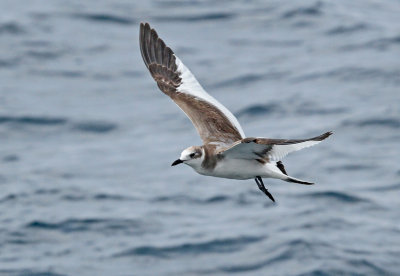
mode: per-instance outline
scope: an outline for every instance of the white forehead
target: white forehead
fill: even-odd
[[[181,160],[182,158],[182,157],[186,157],[195,152],[195,149],[192,147],[190,147],[182,151],[181,156]]]

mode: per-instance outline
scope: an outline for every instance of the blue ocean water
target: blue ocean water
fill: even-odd
[[[20,1],[2,0],[0,7],[0,275],[365,275],[400,275],[400,35],[400,2],[387,0],[323,1],[177,1],[173,0],[131,1],[122,0],[78,1]],[[275,205],[259,191],[254,180],[240,181],[199,176],[187,166],[170,167],[183,148],[202,143],[190,122],[172,102],[160,92],[144,66],[138,47],[138,29],[140,21],[147,21],[193,72],[207,91],[219,100],[237,116],[247,135],[277,138],[308,138],[333,129],[334,135],[319,145],[290,155],[283,161],[290,175],[318,183],[311,187],[267,179],[263,181],[277,200]]]

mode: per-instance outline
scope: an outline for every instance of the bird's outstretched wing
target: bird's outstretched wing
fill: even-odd
[[[333,133],[331,132],[327,132],[319,136],[307,139],[296,140],[280,139],[254,138],[246,138],[236,142],[231,146],[225,149],[221,150],[218,154],[231,159],[266,159],[273,161],[278,161],[282,159],[291,152],[300,150],[304,148],[312,146],[317,144],[328,137]]]
[[[158,87],[176,103],[186,114],[196,128],[201,138],[205,144],[214,142],[228,144],[238,141],[244,137],[243,131],[237,120],[232,113],[204,90],[190,71],[180,60],[168,46],[158,36],[155,30],[151,28],[148,23],[140,23],[140,48],[143,59],[152,76],[157,83]]]

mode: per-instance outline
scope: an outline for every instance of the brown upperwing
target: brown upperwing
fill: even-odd
[[[204,100],[190,94],[179,92],[178,88],[182,82],[180,75],[181,74],[177,69],[176,60],[173,52],[158,36],[155,30],[150,28],[148,23],[140,23],[140,45],[142,57],[152,76],[155,80],[160,90],[173,99],[173,100],[186,114],[196,128],[204,144],[215,142],[231,143],[242,139],[242,137],[237,129],[221,111],[212,104]]]

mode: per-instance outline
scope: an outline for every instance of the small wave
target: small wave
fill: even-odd
[[[224,196],[220,195],[218,196],[214,196],[209,198],[203,201],[206,203],[214,203],[227,201],[229,198],[228,196]]]
[[[106,44],[102,44],[94,46],[93,46],[86,49],[85,51],[89,53],[101,53],[106,51],[110,49],[110,46]]]
[[[396,70],[386,70],[371,68],[349,67],[343,67],[324,72],[310,73],[291,79],[295,82],[300,82],[318,79],[326,78],[330,79],[334,78],[345,81],[358,81],[362,80],[364,81],[379,80],[387,82],[396,83],[400,83],[400,71]]]
[[[145,246],[139,247],[121,252],[114,255],[114,257],[119,257],[143,255],[147,256],[162,257],[167,257],[171,255],[199,254],[218,253],[230,252],[232,251],[239,250],[249,244],[261,241],[265,237],[261,237],[243,236],[245,237],[231,238],[221,239],[217,239],[209,241],[194,243],[186,243],[174,246],[154,247],[156,246]]]
[[[345,126],[349,126],[368,127],[384,127],[393,128],[395,129],[400,128],[400,120],[396,118],[377,118],[375,119],[369,119],[357,121],[347,121],[343,122],[344,127]]]
[[[51,47],[52,45],[53,44],[49,41],[44,40],[40,40],[36,39],[37,40],[26,40],[21,43],[25,46],[37,48],[47,47]]]
[[[239,111],[234,114],[238,117],[247,116],[258,116],[262,115],[278,113],[282,113],[283,111],[278,103],[270,103],[268,104],[257,104],[249,106]]]
[[[26,269],[17,270],[5,269],[0,269],[0,274],[4,275],[17,276],[67,276],[67,274],[61,274],[49,271],[42,271]]]
[[[26,33],[26,31],[23,27],[18,24],[14,22],[9,22],[1,24],[0,25],[0,35],[5,34],[11,34],[15,35],[22,34]]]
[[[315,23],[314,23],[310,20],[301,20],[299,21],[298,21],[292,24],[293,27],[300,28],[304,28],[311,27],[315,25]]]
[[[288,75],[290,73],[286,72],[281,72],[277,71],[279,72],[271,72],[263,74],[250,74],[239,76],[229,80],[223,81],[217,84],[216,83],[216,87],[235,87],[242,86],[256,82],[264,80],[278,80],[282,79]]]
[[[114,78],[112,74],[102,73],[96,73],[92,75],[92,78],[99,81],[103,81],[107,82],[113,79]]]
[[[295,9],[290,10],[284,13],[283,12],[282,18],[286,19],[291,18],[303,16],[304,17],[314,16],[318,16],[322,15],[322,2],[316,2],[316,3],[310,6],[304,7],[299,7]]]
[[[332,217],[316,221],[308,221],[298,226],[299,229],[304,229],[308,231],[319,231],[325,229],[336,230],[340,230],[350,229],[356,227],[356,224],[352,223],[348,221],[343,218],[330,218]],[[281,230],[283,231],[289,231],[293,230],[291,225],[290,227],[286,227]]]
[[[18,117],[6,116],[0,116],[0,124],[7,124],[19,126],[62,126],[64,125],[75,131],[97,133],[107,133],[112,131],[116,129],[117,125],[113,123],[102,121],[92,121],[70,122],[68,119],[59,117],[22,116]]]
[[[375,169],[375,167],[370,165],[358,164],[345,164],[347,165],[342,165],[328,168],[328,172],[348,171],[357,171],[370,170]]]
[[[183,1],[177,0],[179,1],[171,0],[164,0],[162,1],[155,1],[154,4],[160,7],[165,8],[172,8],[177,7],[181,8],[184,7],[188,7],[192,8],[195,6],[203,5],[207,5],[207,2],[205,1],[189,0]]]
[[[86,201],[89,199],[98,201],[107,200],[115,200],[119,201],[126,200],[133,200],[136,198],[120,195],[116,195],[108,194],[100,193],[102,194],[97,194],[92,196],[88,196],[79,194],[70,194],[64,195],[61,197],[63,200],[72,201]]]
[[[34,191],[35,194],[42,195],[54,195],[60,193],[60,190],[58,189],[38,189]]]
[[[289,73],[285,72],[268,72],[270,73],[262,74],[252,74],[254,73],[245,74],[231,78],[232,79],[224,80],[223,81],[213,84],[212,83],[212,87],[220,88],[221,87],[239,87],[248,85],[263,80],[276,80],[284,78]]]
[[[19,161],[19,159],[18,155],[12,154],[8,155],[7,155],[2,158],[2,161],[5,162],[14,162]]]
[[[141,234],[148,230],[149,224],[138,220],[132,219],[94,219],[91,218],[87,219],[69,219],[59,222],[49,222],[38,220],[33,221],[27,224],[26,228],[34,229],[47,230],[53,230],[60,231],[65,233],[76,232],[93,232],[114,233],[118,232],[129,233]]]
[[[143,72],[131,70],[124,70],[126,71],[122,71],[121,74],[124,76],[136,78],[136,77],[140,77],[144,75]]]
[[[98,14],[82,13],[78,13],[76,14],[72,14],[71,16],[75,18],[83,19],[89,21],[103,23],[107,23],[125,25],[130,25],[138,23],[134,19],[117,15],[107,14]]]
[[[347,262],[350,266],[351,267],[356,268],[359,270],[364,271],[363,275],[369,275],[367,274],[374,275],[393,275],[383,268],[378,266],[371,262],[365,259],[358,259],[356,260],[348,260]]]
[[[345,203],[353,203],[368,202],[368,200],[363,198],[347,194],[342,192],[332,191],[327,191],[325,192],[316,192],[305,195],[306,197],[322,199],[324,198],[326,199],[330,199],[338,201]]]
[[[235,17],[235,13],[209,13],[207,14],[190,15],[180,16],[156,16],[155,15],[154,20],[161,22],[171,22],[175,21],[180,22],[186,22],[205,21],[224,20],[231,19]]]
[[[65,195],[61,197],[62,200],[69,201],[84,201],[88,198],[86,196],[82,195]]]
[[[359,24],[352,25],[350,26],[346,26],[340,25],[331,29],[326,32],[327,35],[335,35],[348,34],[356,32],[361,31],[368,29],[368,26],[365,24],[361,23]]]
[[[367,44],[368,46],[376,48],[385,48],[393,44],[400,44],[400,35],[396,36],[387,38],[383,38],[371,41]]]
[[[295,239],[287,242],[279,247],[283,250],[276,250],[279,252],[268,258],[251,263],[241,264],[237,264],[229,266],[225,266],[221,267],[214,271],[202,271],[200,272],[209,274],[228,273],[242,273],[252,271],[256,271],[271,265],[275,265],[280,262],[286,262],[290,259],[296,258],[298,256],[310,255],[315,249],[313,248],[324,247],[329,247],[329,245],[325,243],[311,243],[304,240],[299,239]],[[262,275],[262,272],[257,274]]]
[[[21,59],[20,57],[9,57],[11,58],[1,59],[0,60],[0,67],[6,67],[4,68],[11,67],[18,65],[20,63]]]
[[[33,58],[39,60],[51,60],[56,59],[63,55],[65,52],[66,51],[56,50],[50,50],[46,49],[48,50],[29,50],[25,52],[25,55],[28,57]]]
[[[30,73],[35,75],[46,76],[56,77],[75,78],[81,78],[86,76],[86,74],[84,71],[74,70],[31,70]]]
[[[243,75],[235,77],[231,79],[226,80],[213,84],[212,86],[217,88],[222,87],[232,87],[243,86],[247,84],[252,83],[259,81],[263,79],[263,75],[259,74],[245,74],[247,75]]]
[[[17,231],[13,231],[15,232],[10,232],[7,238],[7,243],[17,244],[19,245],[23,245],[36,243],[39,241],[32,238],[29,234],[27,234]]]
[[[125,196],[121,195],[109,194],[101,193],[93,196],[93,199],[98,200],[119,200],[117,201],[126,200],[134,200],[134,198],[132,197]]]
[[[194,204],[192,203],[201,204],[218,203],[226,201],[230,199],[230,197],[221,195],[213,196],[209,198],[203,199],[196,198],[185,195],[176,195],[172,196],[165,196],[157,197],[152,201],[157,202],[163,202],[170,201],[176,203],[189,203]]]
[[[260,40],[240,39],[233,39],[229,41],[232,45],[236,46],[249,45],[257,45],[269,47],[273,48],[274,47],[280,48],[285,47],[295,47],[299,46],[303,44],[303,41],[299,40]]]
[[[252,271],[259,270],[266,266],[270,264],[270,261],[268,260],[263,260],[263,261],[247,264],[237,264],[230,266],[222,267],[218,269],[218,272],[221,273],[221,272],[228,273],[242,273]],[[214,273],[209,273],[212,274],[216,274]]]
[[[0,203],[3,203],[9,201],[13,201],[19,198],[20,196],[21,195],[14,194],[10,194],[8,195],[7,195],[0,199]]]
[[[42,117],[26,116],[17,117],[5,116],[0,116],[0,124],[3,123],[9,123],[25,125],[62,125],[67,123],[67,119],[63,118]]]
[[[391,46],[400,44],[400,35],[396,36],[376,39],[361,43],[362,44],[355,44],[345,45],[340,48],[342,50],[347,51],[363,49],[368,49],[385,50]]]
[[[112,131],[117,128],[116,124],[100,121],[91,121],[87,122],[74,123],[72,129],[84,132],[101,133],[106,133]]]
[[[251,105],[235,113],[236,117],[247,116],[255,116],[277,114],[281,114],[294,111],[296,113],[302,115],[325,115],[340,114],[349,111],[345,108],[338,107],[336,108],[320,108],[314,103],[301,103],[298,108],[294,109],[286,110],[281,107],[285,106],[277,102],[265,104],[257,104]]]
[[[304,115],[325,115],[340,114],[344,113],[348,111],[348,109],[342,107],[332,108],[326,108],[318,107],[318,104],[314,103],[303,103],[296,109],[296,113]]]
[[[234,263],[236,264],[229,266],[223,266],[218,268],[214,270],[207,270],[197,271],[197,273],[202,274],[209,274],[213,275],[222,273],[226,274],[226,273],[230,274],[235,273],[243,273],[247,272],[260,270],[268,266],[273,264],[277,261],[286,259],[290,256],[291,256],[290,250],[284,250],[284,252],[273,258],[261,260],[256,262],[241,264]],[[264,275],[261,273],[259,273],[255,275]]]
[[[363,275],[365,274],[354,273],[354,274],[348,271],[350,270],[346,269],[322,269],[324,270],[318,269],[313,269],[313,270],[303,273],[299,274],[295,274],[293,275],[300,276],[320,276],[339,275],[347,275],[358,276]]]
[[[392,191],[399,190],[400,188],[400,183],[397,183],[397,184],[381,186],[374,187],[369,189],[369,190],[376,191]]]

